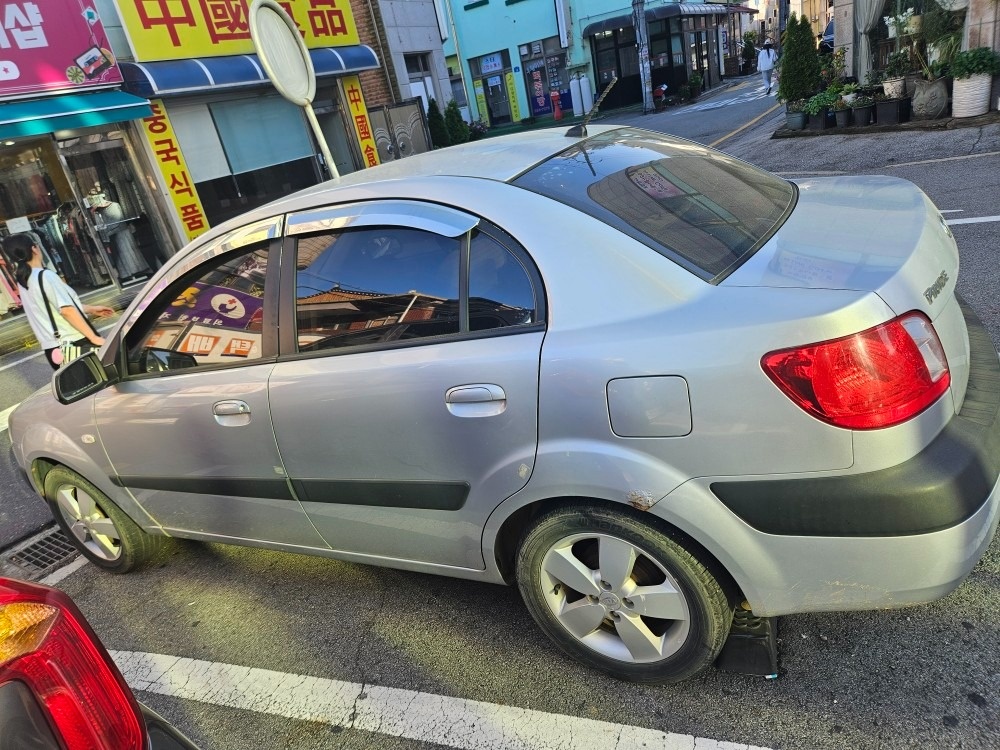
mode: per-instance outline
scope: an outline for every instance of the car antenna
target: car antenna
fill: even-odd
[[[605,98],[616,83],[619,78],[615,75],[587,114],[582,122],[569,128],[565,134],[566,137],[585,137],[588,135],[587,130],[587,125],[599,108]]]

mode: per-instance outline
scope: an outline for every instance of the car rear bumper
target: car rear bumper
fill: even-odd
[[[933,441],[912,459],[880,471],[841,476],[751,481],[714,481],[710,488],[720,501],[747,524],[762,532],[777,535],[850,537],[919,535],[941,531],[969,521],[989,501],[1000,476],[1000,361],[986,330],[968,307],[963,306],[970,342],[970,373],[964,406]]]
[[[1000,366],[997,352],[977,317],[965,308],[971,351],[970,381],[962,408],[938,437],[913,458],[886,470],[837,477],[732,481],[720,478],[696,480],[676,490],[650,510],[697,538],[729,570],[758,615],[769,616],[801,612],[886,608],[929,602],[951,593],[966,577],[987,549],[996,531],[1000,509]],[[710,538],[699,537],[699,530],[711,529]]]

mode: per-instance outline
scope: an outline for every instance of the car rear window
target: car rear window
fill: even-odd
[[[512,183],[573,207],[600,220],[641,241],[706,280],[717,281],[737,267],[775,232],[793,207],[797,191],[791,183],[741,161],[695,143],[634,129],[618,129],[589,138],[550,158],[514,179]]]

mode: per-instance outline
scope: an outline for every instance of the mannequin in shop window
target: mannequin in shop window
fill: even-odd
[[[139,250],[134,238],[131,225],[126,219],[121,204],[109,200],[99,187],[94,187],[89,194],[89,203],[94,216],[95,225],[103,240],[110,245],[112,259],[121,283],[147,277],[151,274],[151,270]]]

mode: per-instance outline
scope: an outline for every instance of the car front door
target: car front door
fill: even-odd
[[[295,276],[291,303],[281,309],[295,324],[282,327],[281,356],[271,376],[270,397],[273,426],[283,462],[300,502],[331,548],[365,559],[382,558],[482,569],[481,529],[492,509],[525,485],[533,467],[536,446],[539,355],[545,329],[537,271],[508,237],[464,213],[411,200],[342,207],[289,218],[289,246],[295,246],[284,269]]]
[[[128,488],[151,517],[169,531],[198,538],[226,538],[325,548],[287,484],[270,423],[267,388],[277,349],[272,318],[279,268],[270,238],[279,235],[279,220],[235,233],[200,250],[156,284],[124,327],[117,360],[123,373],[120,381],[94,398],[99,433],[119,484]]]

